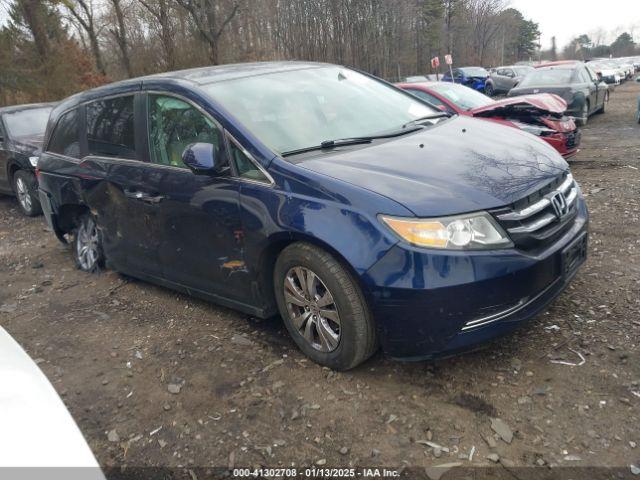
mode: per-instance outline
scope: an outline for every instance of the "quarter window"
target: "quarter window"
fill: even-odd
[[[245,153],[241,148],[239,148],[230,138],[229,142],[232,161],[234,163],[238,177],[245,179],[269,183],[269,179],[265,175]]]
[[[52,134],[48,147],[48,151],[77,159],[80,158],[80,150],[79,117],[77,109],[72,109],[61,116]]]
[[[136,159],[135,141],[134,96],[124,96],[91,103],[86,106],[87,124],[87,135],[89,154],[98,156],[131,159]]]
[[[223,159],[221,147],[221,133],[213,121],[192,105],[175,97],[158,95],[149,95],[149,141],[151,161],[158,164],[187,168],[182,161],[182,154],[189,145],[196,143],[205,143],[212,144],[217,158]]]

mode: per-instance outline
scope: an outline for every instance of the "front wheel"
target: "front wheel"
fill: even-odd
[[[94,272],[100,269],[104,264],[104,257],[102,245],[102,237],[94,218],[90,213],[84,213],[79,218],[77,227],[73,233],[73,246],[75,262],[78,268],[86,272]]]
[[[494,88],[491,84],[486,84],[485,87],[485,95],[492,97],[494,93],[495,93]]]
[[[589,106],[588,102],[585,102],[582,109],[581,114],[581,118],[579,119],[579,123],[581,126],[585,126],[588,124],[589,114]]]
[[[274,274],[275,293],[278,306],[286,327],[298,347],[316,363],[337,370],[347,370],[353,368],[366,360],[375,352],[377,345],[374,323],[365,299],[356,281],[340,262],[329,253],[313,245],[301,242],[290,245],[280,255],[276,263]]]
[[[13,188],[17,198],[20,207],[24,214],[31,217],[39,215],[42,212],[40,203],[37,194],[38,189],[36,177],[30,172],[22,170],[18,170],[13,177]]]

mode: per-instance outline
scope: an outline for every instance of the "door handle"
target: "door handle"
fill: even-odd
[[[138,191],[124,190],[124,193],[127,198],[129,198],[151,204],[157,204],[164,200],[165,196],[161,195],[152,195],[146,192]]]

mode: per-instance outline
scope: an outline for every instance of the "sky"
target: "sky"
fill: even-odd
[[[543,50],[551,47],[551,37],[556,36],[559,51],[574,38],[583,33],[587,34],[595,41],[597,37],[601,37],[602,43],[610,43],[621,33],[625,31],[632,33],[636,42],[640,42],[640,0],[511,0],[511,6],[521,11],[525,17],[538,23],[542,34],[541,41]]]

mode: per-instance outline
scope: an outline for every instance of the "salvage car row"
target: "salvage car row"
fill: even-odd
[[[212,67],[155,75],[116,83],[77,94],[55,105],[50,113],[38,160],[24,147],[29,166],[36,162],[37,195],[47,223],[62,242],[71,242],[77,267],[91,273],[106,265],[122,273],[225,305],[258,317],[281,316],[296,345],[315,362],[340,371],[355,367],[381,348],[393,358],[419,360],[459,352],[512,330],[545,308],[568,285],[586,258],[588,214],[581,192],[551,137],[570,129],[572,120],[563,116],[568,102],[554,95],[530,96],[464,110],[450,96],[440,93],[443,106],[346,67],[308,62],[275,62]]]

